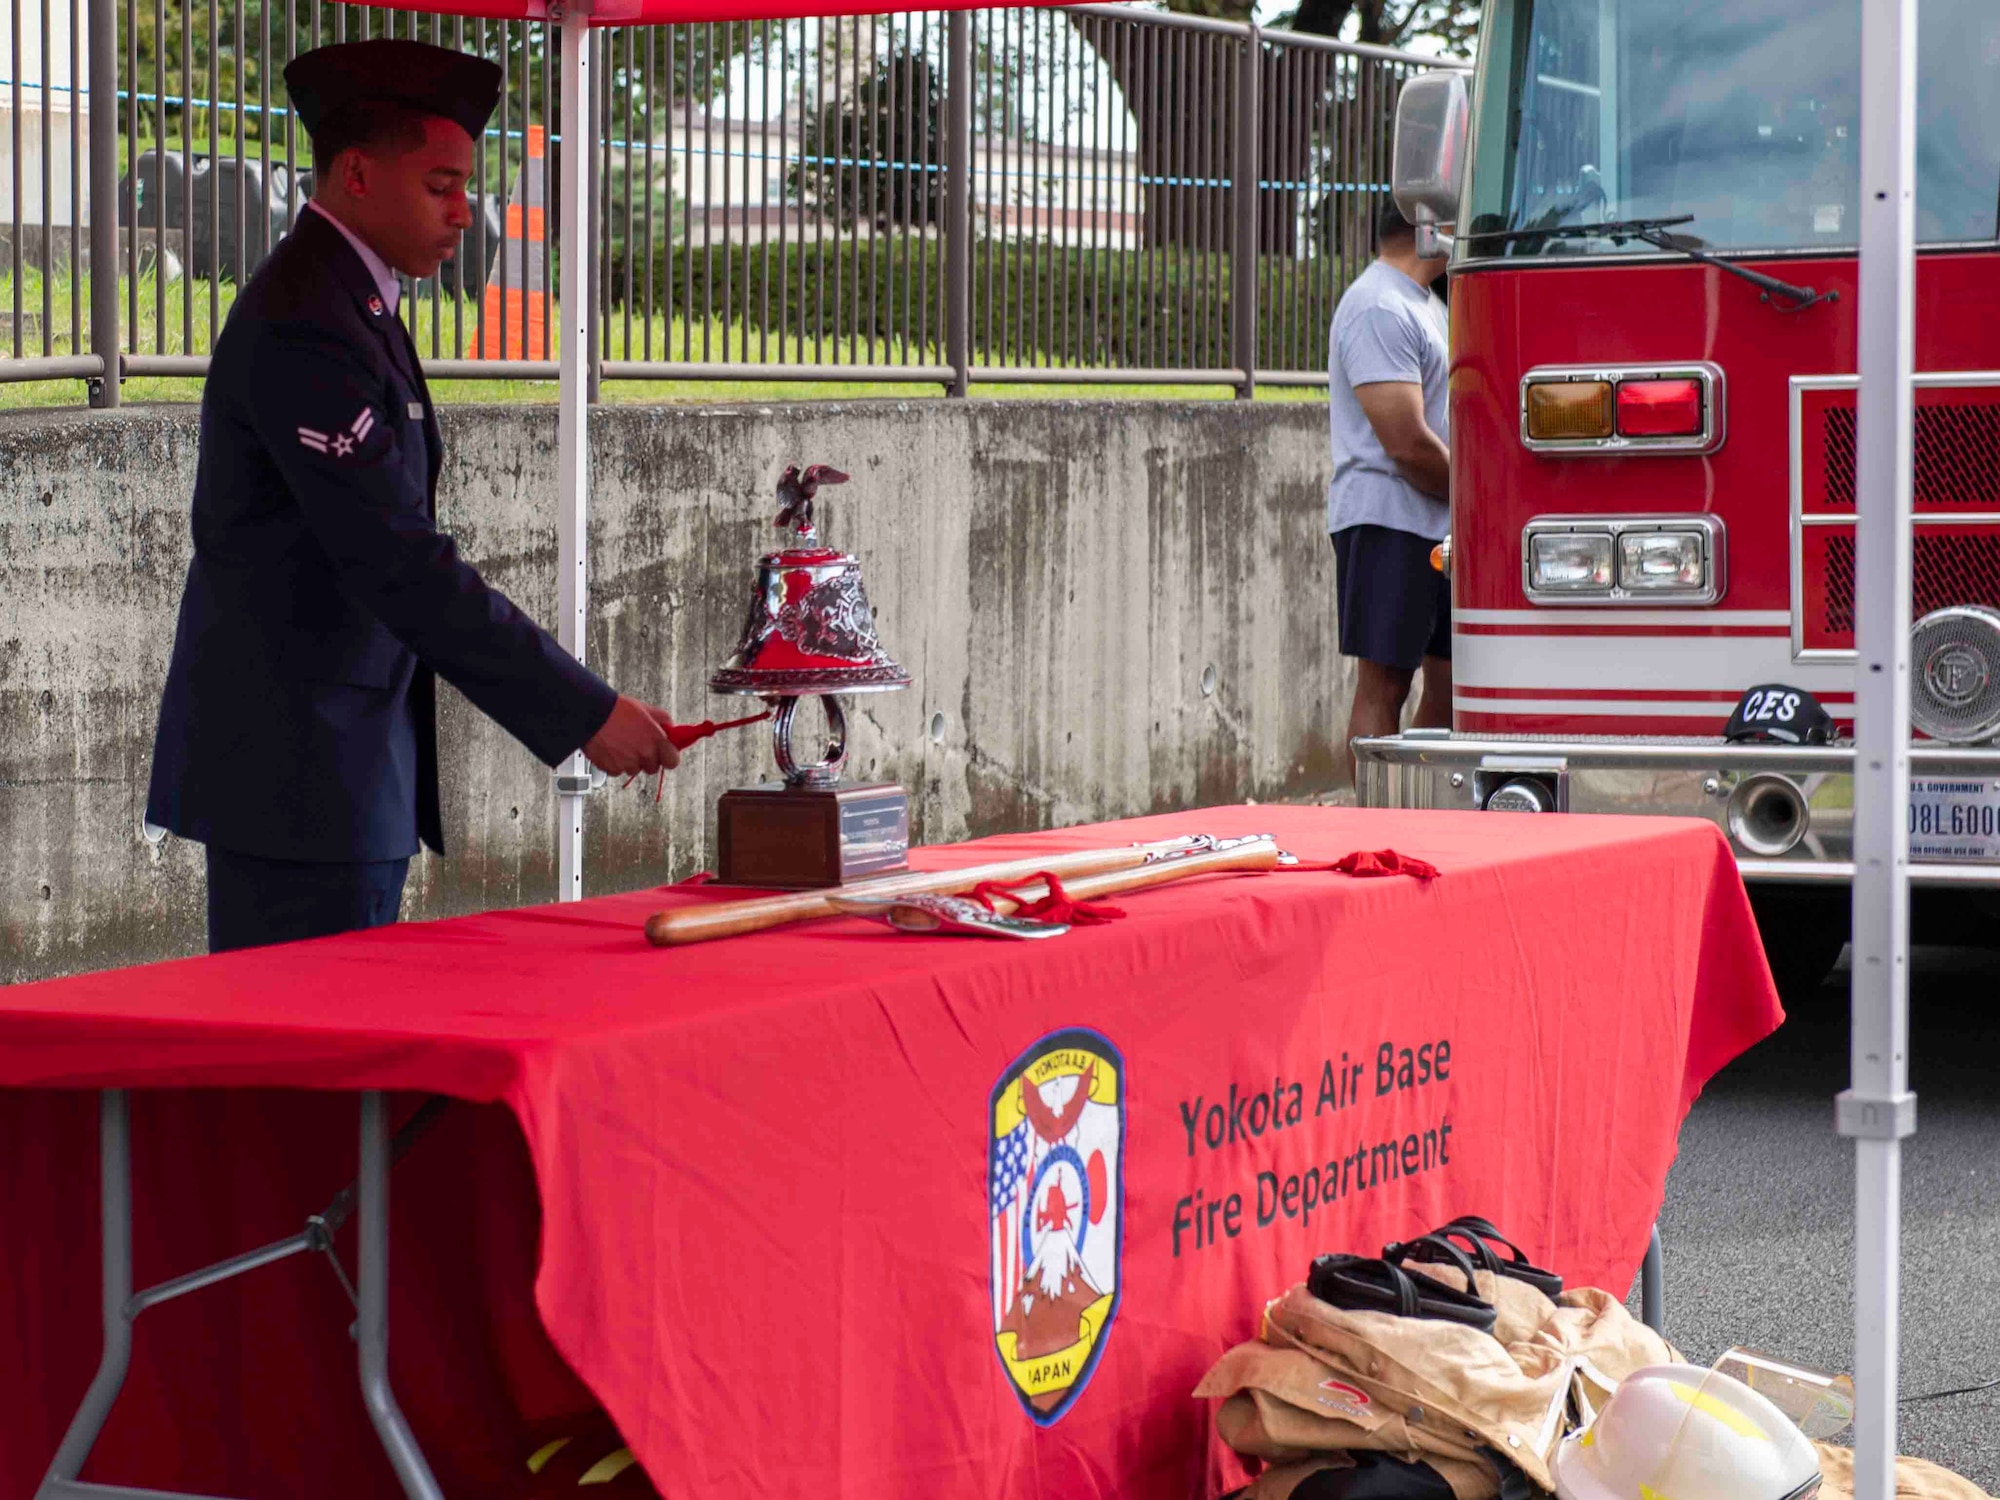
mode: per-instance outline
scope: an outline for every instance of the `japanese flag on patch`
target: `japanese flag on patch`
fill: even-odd
[[[372,430],[376,419],[371,408],[365,406],[344,430],[328,433],[304,426],[296,428],[301,445],[313,451],[338,457],[351,456]]]

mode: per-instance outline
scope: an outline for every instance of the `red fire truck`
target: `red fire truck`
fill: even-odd
[[[1860,0],[1487,0],[1475,77],[1435,74],[1407,85],[1399,112],[1395,192],[1405,209],[1450,250],[1453,729],[1361,742],[1358,791],[1364,804],[1541,812],[1588,811],[1698,815],[1725,827],[1756,902],[1775,970],[1791,990],[1817,985],[1845,941],[1851,856],[1854,588]],[[1912,855],[1918,933],[2000,928],[2000,329],[2000,7],[1991,0],[1924,0],[1920,16],[1916,317]],[[1723,729],[1750,688],[1811,694],[1837,722],[1831,744],[1728,743]],[[1743,703],[1751,716],[1787,706],[1783,694]]]

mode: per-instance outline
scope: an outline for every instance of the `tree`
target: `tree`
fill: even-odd
[[[1301,0],[1297,9],[1279,18],[1278,25],[1301,32],[1385,46],[1404,46],[1421,38],[1435,39],[1450,55],[1469,56],[1479,20],[1480,0]],[[1169,8],[1216,3],[1216,0],[1169,0]]]
[[[1185,53],[1164,45],[1134,43],[1099,16],[1072,16],[1072,23],[1092,44],[1117,83],[1136,124],[1138,165],[1144,181],[1144,235],[1147,243],[1207,250],[1229,249],[1233,218],[1226,181],[1232,179],[1237,84],[1234,67],[1217,66],[1214,52],[1190,43]],[[1300,184],[1317,158],[1340,181],[1379,181],[1387,168],[1387,123],[1394,99],[1387,87],[1355,88],[1349,75],[1333,68],[1305,68],[1268,50],[1260,61],[1259,174],[1267,183]],[[1463,55],[1476,32],[1479,0],[1302,0],[1298,9],[1280,18],[1276,27],[1385,45],[1404,45],[1426,36]],[[1302,189],[1283,185],[1258,192],[1259,248],[1271,253],[1294,254],[1303,219],[1331,247],[1343,239],[1334,203],[1301,204]],[[1254,0],[1164,0],[1169,11],[1244,24],[1253,18]]]
[[[900,47],[884,59],[842,99],[828,99],[802,122],[801,160],[787,172],[787,194],[846,230],[861,222],[880,232],[894,225],[921,228],[942,222],[944,209],[943,84],[929,57]]]

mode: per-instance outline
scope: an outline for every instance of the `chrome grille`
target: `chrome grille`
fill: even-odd
[[[1921,392],[1914,416],[1914,504],[1955,510],[2000,508],[2000,402],[1941,402],[1939,392]],[[1830,508],[1852,510],[1855,504],[1857,412],[1851,404],[1824,409],[1821,448],[1824,467],[1824,503]]]
[[[2000,609],[2000,530],[1927,530],[1920,525],[1914,539],[1913,618],[1954,605],[1978,604]],[[1844,526],[1826,541],[1817,636],[1851,637],[1855,629],[1855,536]]]
[[[1929,737],[1953,743],[1979,743],[2000,732],[2000,612],[1974,606],[1941,609],[1920,619],[1912,633],[1911,719],[1914,726]]]

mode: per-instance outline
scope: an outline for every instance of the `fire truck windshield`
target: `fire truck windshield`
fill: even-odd
[[[1488,0],[1474,165],[1459,254],[1468,258],[1648,253],[1642,241],[1571,233],[1543,236],[1518,231],[1692,215],[1681,242],[1726,252],[1840,250],[1855,245],[1858,195],[1860,0]],[[2000,5],[1991,0],[1923,0],[1920,11],[1917,228],[1922,243],[1991,243],[2000,238]]]

